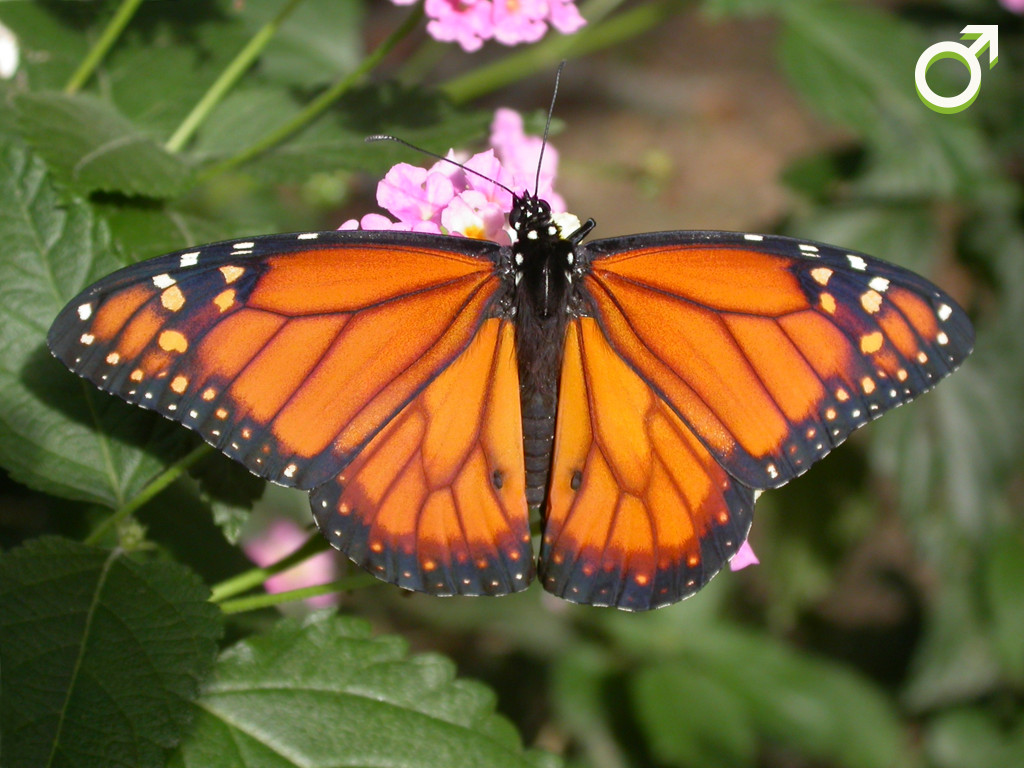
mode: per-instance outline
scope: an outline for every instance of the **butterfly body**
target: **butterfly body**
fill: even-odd
[[[516,237],[508,252],[511,265],[506,283],[512,315],[516,329],[516,344],[524,433],[524,448],[527,476],[527,500],[531,509],[543,503],[547,487],[554,436],[558,381],[567,321],[580,313],[581,296],[573,288],[573,275],[582,272],[577,252],[580,241],[594,227],[591,220],[571,233],[563,233],[545,201],[525,193],[516,199],[510,223]]]
[[[528,194],[518,198],[510,220],[518,235],[513,245],[405,232],[326,232],[268,236],[208,245],[132,265],[86,289],[57,316],[47,341],[67,367],[110,392],[182,423],[259,475],[309,492],[315,520],[327,539],[365,569],[402,587],[435,594],[503,594],[526,589],[535,573],[529,530],[529,506],[543,509],[538,575],[545,589],[575,602],[642,610],[670,604],[699,590],[741,546],[751,523],[755,490],[777,487],[800,474],[867,421],[931,388],[969,355],[974,335],[966,315],[946,294],[918,275],[861,254],[790,238],[717,232],[666,232],[582,242],[593,223],[563,233],[543,202]]]

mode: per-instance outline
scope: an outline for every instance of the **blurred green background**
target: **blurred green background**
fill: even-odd
[[[210,240],[283,231],[327,229],[374,209],[375,182],[396,160],[421,161],[398,147],[362,144],[365,135],[390,131],[437,152],[481,148],[495,107],[512,106],[541,128],[558,60],[567,57],[552,143],[561,154],[558,188],[574,213],[598,219],[597,236],[688,228],[778,232],[842,245],[914,269],[942,286],[970,312],[977,328],[977,348],[963,368],[934,392],[861,431],[804,477],[759,499],[751,540],[762,565],[721,575],[692,600],[644,616],[570,605],[534,589],[503,599],[436,599],[377,584],[343,594],[338,611],[371,624],[280,624],[278,610],[242,604],[226,620],[222,645],[251,643],[191,669],[175,700],[191,701],[204,685],[194,718],[153,714],[154,748],[119,765],[507,764],[473,748],[469,733],[538,764],[623,768],[637,766],[798,768],[802,766],[976,768],[1024,765],[1024,423],[1024,22],[1006,6],[980,0],[874,3],[749,0],[581,3],[590,24],[582,33],[508,50],[492,43],[475,55],[429,40],[409,7],[349,0],[210,2],[144,2],[81,85],[67,87],[123,3],[0,2],[0,20],[18,39],[22,66],[0,86],[0,244],[0,463],[0,577],[0,723],[13,729],[25,706],[17,648],[33,641],[44,593],[55,606],[69,590],[26,577],[29,562],[66,561],[80,551],[45,535],[136,551],[140,558],[194,572],[211,586],[250,568],[235,539],[280,515],[310,525],[306,495],[262,486],[228,461],[208,456],[157,495],[149,482],[196,446],[190,433],[90,392],[48,359],[41,341],[69,286],[125,263]],[[238,673],[240,648],[256,657],[318,627],[334,640],[311,644],[310,660],[340,637],[401,636],[415,654],[408,669],[436,669],[482,682],[413,706],[396,693],[402,684],[372,677],[365,695],[460,726],[459,735],[423,730],[421,751],[350,752],[352,733],[319,757],[299,753],[354,715],[294,701],[263,706],[268,721],[301,704],[316,736],[291,731],[299,751],[215,749],[206,701]],[[956,38],[966,24],[998,24],[1000,55],[972,107],[954,116],[928,111],[913,90],[913,65],[927,45]],[[258,30],[292,5],[269,44],[189,134],[180,132],[187,115]],[[72,765],[115,765],[99,751],[65,751],[69,730],[31,731],[34,746]],[[378,743],[420,732],[403,715],[393,721],[368,715],[366,730]],[[934,90],[952,95],[967,82],[964,70],[948,60],[932,68]],[[27,747],[0,741],[0,764],[30,765]],[[140,497],[138,515],[96,535],[100,522]],[[466,715],[497,708],[534,752],[520,753],[506,721]],[[55,648],[90,659],[89,642],[60,640],[50,624]],[[336,657],[360,685],[361,650]],[[334,89],[319,118],[303,122],[304,108]],[[92,441],[107,446],[90,468],[70,460],[97,451]],[[74,712],[83,702],[69,693],[55,697]],[[273,134],[294,118],[298,131]],[[366,56],[387,44],[380,62]]]

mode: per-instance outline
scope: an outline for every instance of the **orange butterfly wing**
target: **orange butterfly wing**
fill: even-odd
[[[504,594],[527,588],[534,574],[525,492],[525,472],[513,326],[509,321],[488,318],[463,354],[388,423],[339,476],[312,491],[311,501],[318,526],[332,544],[371,572],[407,588],[435,594]]]
[[[540,560],[540,577],[545,589],[574,602],[643,610],[672,603],[699,590],[723,565],[745,539],[751,523],[754,491],[732,479],[675,413],[611,347],[594,318],[581,318],[569,324],[561,375],[554,453]]]
[[[867,421],[931,388],[969,355],[974,334],[964,312],[947,296],[920,276],[863,255],[791,239],[713,233],[668,233],[595,241],[584,248],[585,315],[569,325],[561,378],[552,470],[539,569],[544,588],[573,601],[641,610],[674,602],[697,591],[737,550],[749,529],[755,489],[777,487],[801,473]]]
[[[215,244],[150,260],[121,270],[86,290],[61,311],[47,339],[54,354],[73,370],[105,390],[184,424],[257,474],[284,485],[308,489],[326,481],[471,342],[500,286],[490,256],[498,246],[460,244],[465,253],[438,250],[436,238],[419,245],[409,233],[318,233],[314,241],[290,234]]]
[[[974,332],[962,309],[946,294],[918,275],[867,256],[790,238],[732,235],[728,233],[688,233],[701,241],[680,243],[678,234],[645,236],[645,247],[625,249],[630,239],[596,241],[589,246],[596,253],[586,283],[596,317],[614,349],[679,415],[730,474],[753,488],[775,488],[800,474],[866,422],[928,390],[957,367],[971,351]]]
[[[488,317],[502,288],[497,272],[497,244],[402,233],[348,232],[260,237],[171,254],[126,268],[82,292],[57,318],[47,339],[54,354],[73,370],[109,392],[182,423],[257,474],[284,485],[316,490],[316,501],[339,498],[332,511],[354,499],[371,535],[347,527],[347,540],[318,504],[315,509],[329,539],[387,580],[432,592],[507,592],[525,587],[531,576],[517,373],[510,325]],[[445,564],[455,574],[439,588],[437,578],[410,581],[408,552],[415,554],[423,573],[445,574],[429,564]],[[409,473],[409,431],[417,434],[416,460],[425,477]],[[379,495],[381,482],[396,482],[400,494]],[[396,516],[390,499],[417,505]],[[442,541],[444,531],[462,530],[460,541]],[[388,554],[377,547],[380,541],[400,549]]]

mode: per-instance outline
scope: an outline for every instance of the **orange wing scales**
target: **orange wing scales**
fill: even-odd
[[[74,371],[124,399],[159,412],[199,432],[210,443],[257,474],[285,485],[308,488],[324,483],[385,424],[461,353],[476,333],[500,284],[487,253],[498,247],[480,243],[478,257],[427,247],[367,243],[351,237],[310,250],[289,235],[258,239],[257,249],[270,252],[242,254],[231,243],[214,244],[197,251],[172,254],[117,272],[81,294],[59,316],[49,337],[50,349]]]
[[[731,475],[752,488],[775,488],[805,471],[862,424],[930,389],[969,355],[974,335],[963,311],[944,293],[917,275],[869,257],[782,238],[764,238],[759,247],[697,244],[674,244],[596,256],[586,281],[595,315],[615,351],[661,396]],[[599,241],[597,245],[613,251],[620,241]]]
[[[570,323],[563,359],[553,463],[539,567],[544,588],[570,601],[641,611],[669,604],[696,592],[722,567],[744,541],[752,519],[753,490],[733,480],[670,407],[613,351],[595,320],[586,317]]]
[[[513,325],[501,319],[487,319],[465,351],[398,413],[342,471],[338,477],[311,491],[311,501],[318,526],[333,545],[379,578],[413,590],[435,594],[498,595],[526,589],[534,574],[525,493],[525,473]]]

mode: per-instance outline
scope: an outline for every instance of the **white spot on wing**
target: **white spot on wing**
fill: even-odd
[[[948,343],[949,339],[946,333],[940,331],[936,337],[937,342],[941,345],[945,345]]]
[[[765,238],[761,235],[757,234],[744,234],[744,239],[751,241],[761,241]]]
[[[92,305],[87,303],[81,305],[77,308],[77,312],[80,320],[85,321],[91,317],[92,313]]]
[[[88,334],[83,334],[80,338],[80,342],[85,345],[91,345],[95,339],[94,335],[86,333]]]
[[[176,283],[176,280],[169,275],[165,273],[163,274],[157,275],[152,278],[152,282],[157,288],[164,289],[168,288]]]
[[[310,240],[317,239],[319,233],[303,233],[298,235],[297,239],[302,240]]]
[[[232,248],[235,250],[252,249],[255,245],[255,243],[251,241],[245,241],[233,244]]]
[[[869,285],[870,287],[880,293],[884,293],[888,288],[890,284],[889,280],[885,278],[876,276],[870,280]]]
[[[815,246],[810,244],[800,243],[798,247],[802,251],[806,253],[817,253],[819,249]]]
[[[948,320],[952,313],[952,308],[946,304],[942,304],[938,309],[937,313],[940,320],[944,321]]]
[[[853,254],[847,254],[847,258],[851,267],[856,270],[861,271],[866,270],[867,265],[865,260],[860,256]]]
[[[179,262],[179,266],[183,268],[194,266],[198,263],[200,252],[196,251],[181,254]]]

